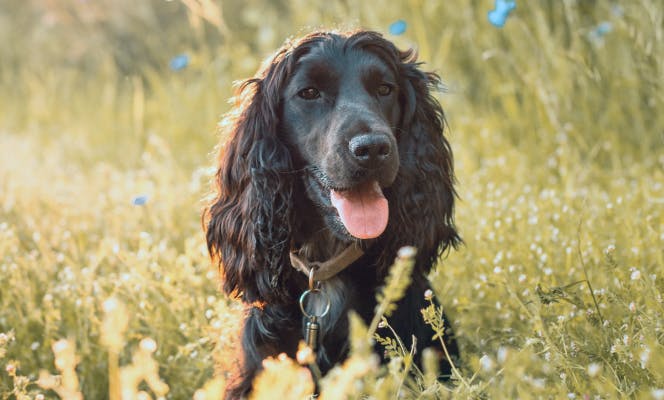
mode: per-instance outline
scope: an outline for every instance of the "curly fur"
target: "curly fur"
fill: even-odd
[[[316,32],[283,46],[265,65],[257,75],[240,86],[236,105],[224,122],[226,142],[220,147],[216,178],[217,196],[205,212],[208,249],[223,270],[225,292],[239,297],[248,305],[243,336],[243,360],[226,397],[236,398],[247,394],[263,358],[284,352],[293,357],[302,336],[302,316],[296,300],[307,286],[306,278],[291,268],[288,253],[295,248],[311,260],[323,260],[331,257],[353,240],[330,223],[319,203],[321,196],[312,179],[332,188],[333,181],[321,166],[310,161],[337,149],[323,146],[320,137],[308,138],[306,146],[293,132],[301,121],[289,121],[287,92],[302,62],[329,53],[359,58],[360,65],[380,64],[396,76],[395,98],[391,108],[379,117],[387,121],[398,150],[396,178],[382,189],[389,203],[389,222],[383,234],[374,239],[358,241],[365,250],[364,256],[324,285],[332,300],[332,316],[322,322],[321,350],[317,361],[324,373],[348,354],[346,311],[353,310],[369,321],[375,305],[375,292],[382,284],[398,249],[405,245],[418,247],[418,256],[411,286],[390,322],[407,346],[415,336],[419,355],[424,347],[435,346],[430,328],[423,323],[418,310],[425,306],[423,292],[429,287],[425,276],[443,251],[461,242],[454,225],[453,213],[455,196],[452,151],[443,133],[445,122],[442,108],[430,92],[440,84],[437,75],[420,71],[414,51],[400,51],[378,33],[367,31],[344,33]],[[457,351],[453,338],[446,338],[452,351]],[[351,97],[346,114],[352,114],[354,105]],[[449,370],[449,364],[441,359],[443,371]]]

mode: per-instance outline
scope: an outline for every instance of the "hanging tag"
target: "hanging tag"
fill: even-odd
[[[304,328],[305,334],[305,343],[314,351],[318,350],[320,328],[319,319],[325,316],[329,312],[330,306],[330,301],[329,297],[325,292],[318,288],[312,288],[304,292],[299,299],[299,304],[302,312],[306,319]],[[321,311],[317,311],[315,306],[313,311],[308,311],[307,303],[318,296],[322,296],[323,306]]]
[[[317,321],[317,317],[310,317],[306,324],[305,337],[305,341],[308,347],[309,347],[315,352],[317,349],[318,345],[319,329],[319,325]]]

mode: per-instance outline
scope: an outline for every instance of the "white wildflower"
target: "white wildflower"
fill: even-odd
[[[493,360],[487,355],[483,355],[479,360],[481,368],[486,372],[491,372],[493,369],[495,364]]]
[[[588,374],[590,377],[594,377],[598,375],[601,372],[602,368],[601,364],[597,363],[592,363],[588,365],[587,370]]]

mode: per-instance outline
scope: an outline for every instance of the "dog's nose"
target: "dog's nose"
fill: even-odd
[[[376,168],[389,157],[392,151],[390,139],[385,135],[377,133],[369,133],[365,134],[361,134],[354,137],[349,141],[349,149],[352,157],[362,166],[366,168]]]

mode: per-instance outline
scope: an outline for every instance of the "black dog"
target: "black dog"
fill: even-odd
[[[443,134],[444,120],[443,110],[429,91],[440,83],[436,74],[421,72],[413,51],[402,52],[376,32],[360,31],[347,33],[315,32],[282,47],[254,78],[241,85],[237,105],[225,121],[229,141],[221,146],[216,178],[218,194],[206,212],[208,249],[223,270],[225,292],[241,297],[248,306],[243,335],[243,356],[236,379],[226,395],[231,399],[247,394],[264,358],[284,352],[293,358],[304,335],[303,318],[297,298],[308,288],[308,276],[293,267],[307,268],[307,260],[322,262],[342,256],[345,261],[325,277],[316,276],[330,300],[330,312],[321,320],[317,361],[323,374],[348,355],[348,310],[354,310],[368,322],[373,316],[376,292],[382,284],[399,248],[408,245],[418,248],[412,284],[389,322],[408,347],[415,336],[418,356],[423,348],[441,346],[432,340],[433,332],[423,321],[419,310],[425,306],[426,275],[441,253],[460,242],[452,219],[455,197],[452,152]],[[447,336],[448,349],[455,354],[457,344]],[[441,357],[441,372],[451,369],[445,357]]]

